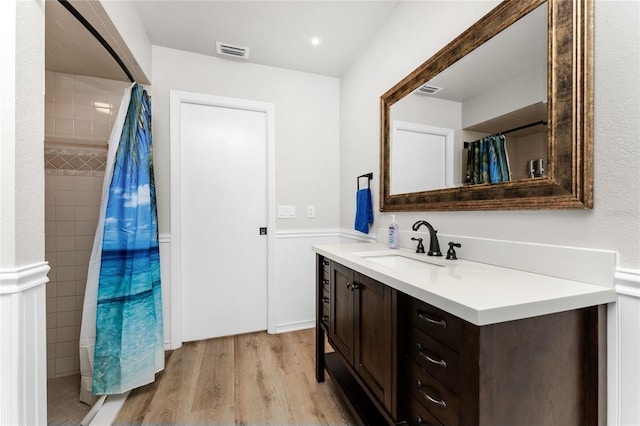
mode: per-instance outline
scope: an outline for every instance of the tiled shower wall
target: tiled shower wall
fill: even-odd
[[[47,289],[47,345],[48,377],[59,377],[79,372],[78,345],[87,270],[97,224],[107,151],[107,142],[125,89],[129,83],[60,73],[46,72],[45,174],[45,205],[46,235],[45,256],[51,267]]]

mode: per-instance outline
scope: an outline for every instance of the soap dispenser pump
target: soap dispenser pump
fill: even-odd
[[[395,215],[391,215],[391,222],[388,229],[388,247],[396,250],[399,246],[399,228],[397,222],[396,224]]]

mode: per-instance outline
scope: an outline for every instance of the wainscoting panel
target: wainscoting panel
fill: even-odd
[[[315,327],[315,254],[310,247],[316,244],[340,244],[340,230],[290,230],[276,232],[275,241],[275,260],[274,269],[275,284],[272,288],[276,289],[275,299],[276,313],[276,333]]]
[[[617,303],[609,305],[608,312],[608,425],[640,425],[640,275],[640,271],[617,269],[615,276],[616,289],[618,296]]]
[[[161,284],[162,290],[163,312],[164,340],[164,346],[165,350],[173,349],[171,347],[171,292],[171,239],[170,234],[163,233],[159,235],[159,243],[161,270]]]
[[[47,275],[49,267],[45,262],[12,269],[0,270],[0,343],[0,416],[0,424],[5,425],[22,424],[26,425],[45,424],[47,416],[46,405],[46,380],[47,376],[46,365],[46,302],[45,285],[48,280]]]

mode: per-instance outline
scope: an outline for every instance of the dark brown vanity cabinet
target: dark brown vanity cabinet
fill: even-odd
[[[363,423],[394,423],[396,416],[396,372],[397,366],[395,345],[389,342],[395,342],[396,292],[392,288],[335,262],[330,262],[330,286],[329,326],[326,330],[329,343],[336,350],[335,354],[319,354],[327,363],[327,370],[337,383],[344,379],[353,379],[352,385],[359,387],[363,398],[368,399],[371,404],[361,415],[359,421]],[[350,377],[341,377],[341,371],[348,372]],[[339,362],[343,365],[333,366]]]
[[[592,425],[605,424],[606,403],[605,380],[605,306],[596,306],[483,326],[479,327],[411,297],[404,295],[401,299],[399,309],[404,317],[399,323],[405,324],[402,347],[403,370],[399,381],[406,404],[400,409],[409,425]]]
[[[606,305],[601,305],[482,326],[477,326],[436,307],[414,298],[319,255],[317,293],[321,298],[328,286],[329,304],[319,299],[317,337],[317,381],[323,381],[326,368],[358,424],[395,424],[405,422],[410,425],[604,425],[606,421]],[[325,332],[335,353],[325,353]],[[327,286],[325,275],[327,268],[329,277]]]

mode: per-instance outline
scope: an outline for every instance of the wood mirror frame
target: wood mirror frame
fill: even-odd
[[[381,99],[381,178],[380,211],[449,210],[576,209],[593,209],[593,16],[593,0],[505,0],[383,95]],[[395,103],[540,5],[548,1],[548,82],[547,86],[548,114],[547,138],[548,148],[547,173],[545,177],[492,184],[473,185],[404,194],[390,194],[390,107]]]

